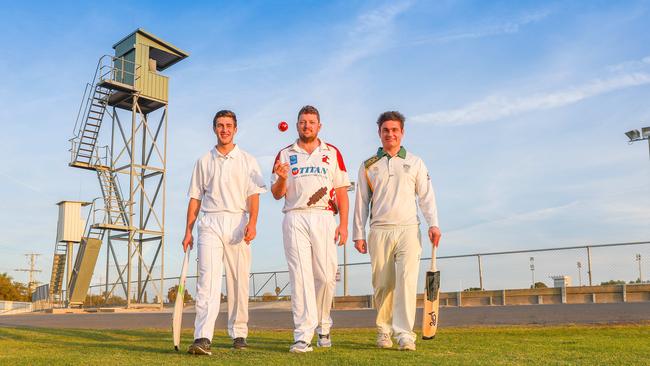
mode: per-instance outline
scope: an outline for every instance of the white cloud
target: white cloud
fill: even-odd
[[[396,17],[409,9],[411,5],[411,1],[403,1],[388,4],[359,15],[351,29],[346,40],[343,47],[330,59],[323,72],[328,74],[332,72],[341,72],[353,64],[387,46],[386,42],[392,30],[393,23]]]
[[[508,97],[500,95],[489,96],[482,100],[472,103],[461,108],[422,114],[411,117],[411,121],[417,123],[452,126],[474,124],[488,121],[492,121],[536,110],[544,110],[561,107],[579,102],[605,93],[636,86],[650,84],[650,73],[631,73],[604,79],[596,79],[587,83],[566,89],[520,97]]]
[[[533,23],[541,21],[551,13],[547,10],[526,14],[516,19],[496,24],[482,26],[472,30],[468,30],[451,32],[447,34],[425,37],[413,40],[410,44],[415,45],[427,43],[444,43],[462,40],[483,38],[488,37],[507,34],[514,34],[520,31],[521,27]]]

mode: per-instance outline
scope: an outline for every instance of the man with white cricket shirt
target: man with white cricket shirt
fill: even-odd
[[[389,348],[393,346],[391,335],[398,341],[399,350],[414,351],[416,335],[413,331],[416,311],[416,292],[420,255],[422,250],[416,200],[428,227],[428,239],[437,246],[441,235],[438,225],[437,211],[434,192],[427,169],[422,159],[406,150],[401,144],[404,133],[404,116],[395,110],[381,113],[377,121],[379,135],[382,145],[375,154],[361,164],[358,175],[353,227],[353,239],[357,250],[361,253],[369,253],[371,258],[372,282],[376,309],[377,343],[378,348]],[[366,242],[366,222],[370,217],[370,231]]]
[[[343,246],[347,240],[348,208],[347,188],[350,184],[342,156],[338,149],[317,137],[321,127],[319,111],[314,106],[305,106],[298,113],[297,129],[299,137],[295,143],[286,147],[279,152],[274,162],[271,191],[275,199],[285,198],[283,228],[283,239],[286,258],[290,275],[292,308],[294,324],[294,341],[289,350],[293,353],[301,353],[313,351],[311,341],[316,330],[318,335],[317,346],[322,347],[332,347],[332,340],[330,334],[332,323],[330,312],[336,285],[337,258],[336,241]],[[339,225],[337,226],[334,215],[339,212]]]
[[[184,251],[193,246],[192,231],[200,210],[203,214],[198,221],[198,274],[196,298],[196,311],[194,341],[187,353],[199,355],[211,355],[211,343],[220,306],[223,267],[225,266],[228,309],[228,334],[233,340],[233,348],[242,349],[247,348],[249,279],[251,260],[250,242],[256,237],[256,227],[259,208],[259,194],[267,191],[258,164],[254,157],[237,146],[233,141],[237,131],[237,117],[231,110],[220,110],[213,119],[213,130],[218,140],[217,145],[199,159],[195,165],[188,194],[190,198],[188,206],[185,236],[183,240]]]

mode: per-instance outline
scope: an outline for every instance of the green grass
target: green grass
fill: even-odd
[[[388,350],[376,349],[374,345],[374,331],[369,329],[337,329],[333,331],[334,348],[328,350],[318,349],[309,354],[289,354],[288,348],[292,339],[291,331],[252,331],[249,337],[250,348],[241,352],[230,349],[231,341],[223,331],[216,332],[213,342],[213,357],[195,356],[173,350],[170,332],[158,330],[96,330],[21,328],[0,328],[0,365],[145,365],[244,364],[257,366],[271,364],[276,366],[325,364],[330,365],[439,365],[597,365],[650,365],[650,325],[623,325],[617,326],[493,327],[465,328],[443,328],[434,341],[417,341],[417,352],[400,352],[395,348]],[[192,339],[192,333],[186,330],[183,334],[182,346],[185,350]]]

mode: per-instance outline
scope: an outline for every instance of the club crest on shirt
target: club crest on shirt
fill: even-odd
[[[291,155],[289,156],[290,160],[290,165],[294,165],[297,164],[297,156],[295,155]]]
[[[328,164],[329,164],[329,156],[327,155],[323,155],[322,158],[322,162]]]
[[[410,169],[411,166],[408,164],[403,164],[403,168],[405,173],[408,173]]]

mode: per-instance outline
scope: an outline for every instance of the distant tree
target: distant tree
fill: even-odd
[[[533,288],[537,289],[538,288],[548,288],[548,287],[545,283],[541,282],[535,282],[534,286],[531,286],[531,290]]]
[[[13,301],[30,301],[29,289],[23,284],[15,281],[6,273],[0,273],[0,300]]]
[[[600,285],[621,285],[626,283],[625,281],[621,280],[608,280],[610,281],[602,282],[601,281]]]
[[[642,281],[640,280],[642,279],[638,278],[634,281],[629,281],[629,284],[643,284],[650,283],[649,281]]]
[[[178,285],[169,288],[167,296],[169,303],[175,303],[177,293],[178,289]],[[192,296],[190,295],[188,291],[185,291],[184,300],[186,302],[192,302],[193,300]]]
[[[110,296],[106,300],[106,293],[99,295],[87,295],[84,301],[84,306],[106,306],[125,305],[126,301],[125,299],[115,295]]]
[[[484,290],[478,287],[471,287],[463,290],[464,292],[473,291],[480,291]]]

